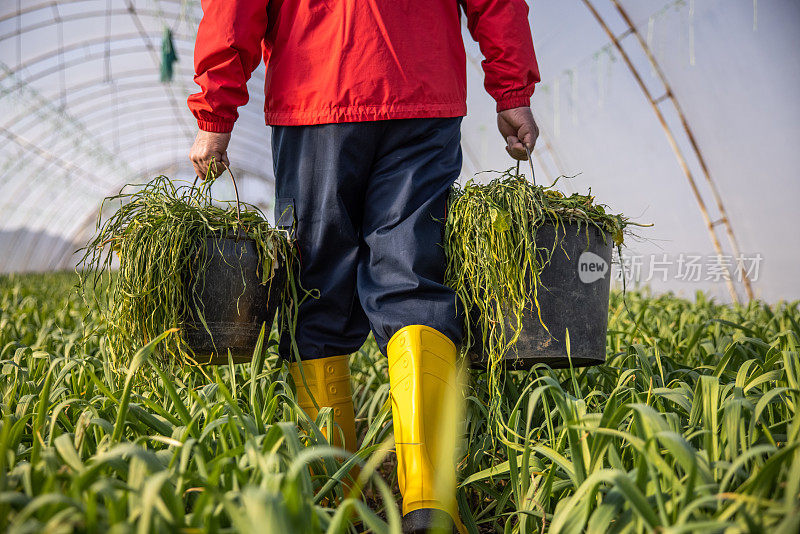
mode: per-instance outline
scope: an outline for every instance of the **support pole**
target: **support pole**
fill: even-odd
[[[723,256],[723,249],[714,227],[705,202],[700,192],[693,174],[664,115],[652,94],[647,87],[641,75],[633,63],[630,57],[623,47],[619,39],[613,32],[600,14],[589,0],[581,0],[600,25],[622,58],[638,85],[650,104],[662,128],[682,170],[689,184],[707,228],[713,246],[718,256]],[[726,283],[733,302],[741,302],[734,286],[732,273],[728,272]],[[741,273],[746,279],[746,272]],[[752,298],[750,289],[748,297]],[[749,284],[744,287],[749,288]]]
[[[618,0],[611,0],[622,18],[629,27],[631,34],[635,36],[654,71],[666,90],[662,98],[671,102],[675,109],[685,133],[699,163],[703,175],[709,186],[721,218],[720,222],[724,225],[726,233],[742,275],[742,281],[748,299],[752,300],[754,295],[750,279],[742,263],[741,251],[732,226],[731,220],[724,205],[721,195],[710,173],[708,166],[694,134],[689,125],[688,120],[666,76],[646,40],[638,30],[627,12]]]

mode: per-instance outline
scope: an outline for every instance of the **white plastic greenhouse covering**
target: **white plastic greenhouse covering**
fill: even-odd
[[[532,102],[542,133],[535,152],[536,180],[548,184],[560,175],[575,176],[556,185],[566,192],[591,190],[598,200],[650,227],[635,229],[639,238],[629,238],[615,276],[629,283],[689,295],[700,289],[724,299],[749,297],[745,279],[751,280],[752,294],[771,301],[800,298],[800,232],[796,211],[800,196],[800,2],[796,0],[532,0],[530,20],[543,77]],[[129,183],[141,183],[160,173],[185,180],[193,177],[187,156],[196,128],[184,100],[193,91],[192,51],[201,9],[197,0],[0,0],[0,272],[54,270],[75,267],[74,253],[93,233],[102,199]],[[251,101],[241,112],[229,153],[244,199],[271,212],[273,179],[269,135],[262,116],[264,66],[255,72],[249,84]],[[463,124],[464,180],[483,170],[511,167],[496,129],[494,104],[482,89],[481,54],[464,30],[468,57],[468,115]],[[164,28],[171,29],[178,58],[172,83],[158,80]],[[221,181],[215,195],[230,199],[233,190]]]

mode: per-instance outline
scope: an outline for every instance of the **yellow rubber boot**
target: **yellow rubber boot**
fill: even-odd
[[[290,371],[296,386],[298,402],[300,406],[312,420],[316,419],[319,411],[312,400],[312,395],[319,408],[330,407],[333,412],[334,423],[340,428],[344,438],[344,444],[336,431],[332,441],[332,445],[339,446],[352,453],[357,451],[354,408],[350,378],[349,359],[347,355],[302,361],[302,369],[305,379],[306,389],[300,369],[300,363],[295,362],[290,365]]]
[[[465,532],[457,514],[455,464],[458,424],[460,415],[457,385],[456,348],[452,341],[435,329],[415,324],[399,330],[390,340],[387,347],[395,440],[398,463],[398,481],[403,500],[403,533],[414,533],[452,531],[454,524],[460,532]]]

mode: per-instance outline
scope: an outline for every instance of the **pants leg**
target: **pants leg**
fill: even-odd
[[[379,128],[378,123],[352,123],[315,126],[272,127],[272,139],[276,192],[275,220],[281,227],[293,226],[299,250],[299,281],[305,289],[318,291],[318,298],[309,298],[300,306],[296,328],[296,341],[302,359],[315,359],[351,353],[359,349],[369,334],[369,324],[357,297],[357,269],[362,239],[361,225],[364,213],[365,196]],[[287,335],[282,335],[280,352],[283,357],[291,359]]]
[[[446,206],[450,188],[461,169],[460,118],[416,119],[273,128],[273,153],[276,181],[276,220],[281,227],[293,226],[300,254],[299,279],[304,288],[317,290],[319,298],[308,298],[300,307],[295,337],[303,360],[352,353],[362,345],[371,328],[383,353],[390,337],[399,329],[416,323],[434,328],[458,344],[462,337],[462,323],[455,293],[443,284],[446,261],[442,244]],[[280,350],[282,357],[290,357],[288,336],[283,335]]]
[[[463,338],[461,312],[454,291],[444,285],[446,259],[442,245],[447,201],[451,185],[459,176],[462,160],[460,144],[460,118],[416,119],[388,121],[376,153],[365,197],[363,220],[363,238],[365,246],[362,250],[358,266],[358,294],[380,348],[385,354],[388,341],[396,331],[410,325],[422,325],[437,329],[457,345]]]

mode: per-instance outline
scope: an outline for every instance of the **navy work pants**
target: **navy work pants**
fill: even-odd
[[[460,146],[460,118],[434,118],[345,123],[310,126],[278,126],[271,128],[276,188],[275,218],[279,226],[293,228],[300,254],[299,281],[305,289],[318,289],[318,298],[307,298],[300,307],[295,337],[302,360],[353,353],[360,348],[371,330],[383,353],[391,336],[401,328],[417,324],[436,328],[458,345],[462,337],[462,320],[454,292],[443,284],[446,261],[442,243],[447,200],[450,187],[460,173],[462,158]],[[286,334],[282,336],[281,355],[290,357]]]

